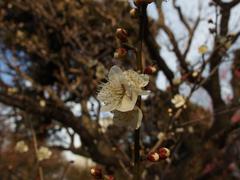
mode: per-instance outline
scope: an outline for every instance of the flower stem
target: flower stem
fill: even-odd
[[[32,126],[31,120],[29,121],[31,130],[32,138],[34,149],[35,154],[37,161],[38,171],[38,175],[40,180],[44,180],[43,171],[42,167],[41,166],[39,163],[38,159],[37,158],[38,144],[36,134]]]
[[[139,12],[139,41],[137,57],[137,67],[138,69],[142,74],[143,70],[143,64],[142,53],[143,43],[145,32],[144,34],[145,29],[144,28],[146,23],[147,17],[146,12],[147,4],[144,4],[139,7],[140,14]],[[139,128],[135,130],[134,135],[134,180],[139,180],[141,175],[140,172],[140,128]],[[138,100],[137,104],[141,109],[141,96]]]

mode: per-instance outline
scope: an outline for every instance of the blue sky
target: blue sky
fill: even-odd
[[[209,18],[215,19],[215,8],[208,6],[210,0],[178,0],[177,3],[182,9],[184,14],[187,18],[191,25],[197,18],[200,13],[201,21],[199,27],[196,32],[191,48],[186,60],[193,64],[197,62],[202,57],[198,52],[198,47],[203,44],[206,44],[209,48],[210,51],[213,46],[213,42],[214,38],[210,34],[208,28],[210,27],[208,23]],[[187,42],[187,38],[184,38],[188,36],[186,29],[180,21],[176,11],[173,7],[171,0],[167,1],[169,2],[164,2],[162,5],[165,17],[166,23],[172,30],[179,41],[180,47],[185,47]],[[175,72],[177,78],[180,74],[178,68],[177,60],[174,54],[168,50],[169,41],[167,37],[164,32],[160,31],[157,40],[161,47],[162,47],[160,53],[163,58],[167,60],[166,62],[170,68]],[[221,82],[222,88],[222,95],[224,99],[232,95],[232,91],[230,87],[231,74],[230,70],[231,66],[231,62],[226,62],[228,63],[223,63],[220,67],[220,72],[226,71],[227,73],[223,80]],[[229,33],[235,33],[240,31],[240,25],[239,27],[240,17],[240,4],[232,10],[229,25]],[[191,100],[206,107],[209,107],[210,99],[207,94],[203,89],[201,89],[194,94]],[[168,86],[168,82],[162,72],[160,72],[158,77],[157,84],[159,88],[164,90]],[[158,19],[158,15],[155,4],[151,3],[148,8],[148,15],[152,18],[157,21]],[[187,95],[189,91],[189,87],[185,83],[181,88],[181,92],[186,95]],[[230,52],[239,47],[240,40],[239,39],[235,46],[230,49]],[[208,74],[206,70],[205,74]],[[206,98],[202,98],[203,95]],[[229,0],[224,2],[229,2]]]

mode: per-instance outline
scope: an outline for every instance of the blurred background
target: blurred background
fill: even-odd
[[[0,0],[0,180],[32,180],[36,179],[57,180],[83,180],[91,179],[90,168],[97,165],[102,168],[105,174],[113,175],[117,179],[132,179],[133,143],[133,131],[126,127],[117,127],[112,121],[112,114],[100,112],[101,102],[96,98],[100,83],[105,83],[108,71],[114,64],[124,69],[136,69],[137,63],[134,50],[139,42],[138,13],[130,10],[137,8],[131,0],[34,0]],[[163,1],[157,0],[148,5],[147,12],[148,20],[144,27],[145,31],[143,53],[144,66],[150,75],[150,82],[147,88],[152,94],[143,98],[143,111],[144,117],[141,129],[141,154],[143,158],[141,165],[141,179],[165,179],[240,179],[240,142],[239,138],[240,108],[240,5],[240,0],[169,0]],[[152,148],[162,146],[171,149],[171,157],[156,163],[149,162],[144,159]],[[123,44],[115,37],[116,28],[125,28],[128,34],[127,42]],[[177,107],[171,99],[180,94],[187,100],[183,107]]]

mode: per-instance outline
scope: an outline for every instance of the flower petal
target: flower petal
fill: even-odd
[[[145,74],[140,74],[132,70],[127,70],[129,71],[124,71],[125,78],[135,86],[135,87],[140,88],[144,87],[148,84],[149,80],[149,76]]]
[[[120,103],[119,107],[116,108],[116,110],[123,112],[129,111],[133,110],[135,105],[137,101],[138,94],[132,92],[131,97],[129,97],[129,96],[125,94],[122,99],[121,104]]]
[[[125,92],[124,91],[124,90],[120,83],[115,83],[109,82],[104,84],[103,84],[102,88],[99,93],[98,92],[97,99],[102,102],[104,103],[103,107],[101,107],[101,111],[105,112],[106,111],[111,111],[117,108],[121,102]]]
[[[147,86],[147,85],[149,82],[149,76],[145,74],[141,74],[140,77],[142,82],[141,83],[141,87],[143,87]]]
[[[115,108],[116,110],[117,104],[113,103],[110,104],[104,105],[101,106],[100,111],[103,112],[113,111]]]
[[[109,80],[112,81],[119,80],[119,77],[120,79],[123,73],[123,71],[118,66],[114,65],[114,67],[113,65],[108,74],[108,76]]]
[[[143,116],[141,109],[139,107],[135,106],[135,108],[131,111],[126,112],[114,111],[114,115],[113,120],[115,125],[122,127],[130,127],[134,129],[138,129],[141,125],[142,120]]]
[[[139,92],[139,95],[150,95],[151,91],[147,90],[143,90]]]
[[[181,95],[177,94],[178,95],[175,95],[173,99],[170,101],[176,106],[174,107],[178,108],[184,105],[186,102],[185,98]]]
[[[132,70],[124,71],[124,72],[117,66],[113,66],[110,70],[108,74],[108,82],[102,85],[102,87],[100,91],[97,96],[98,99],[104,104],[102,108],[101,107],[101,111],[110,111],[117,110],[123,112],[129,111],[133,110],[135,105],[137,101],[137,97],[140,95],[149,95],[149,91],[145,91],[141,88],[147,85],[149,81],[149,77],[148,75],[140,74]]]

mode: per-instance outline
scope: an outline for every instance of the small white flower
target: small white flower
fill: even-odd
[[[141,109],[139,107],[135,106],[133,110],[131,111],[126,112],[114,111],[114,114],[113,121],[117,126],[124,127],[130,127],[134,129],[138,129],[141,125],[142,120],[143,116]]]
[[[49,159],[51,157],[52,153],[47,147],[41,146],[37,151],[37,155],[38,161],[43,161],[41,160]]]
[[[14,94],[18,92],[18,89],[14,87],[10,87],[12,88],[8,88],[7,91],[8,94]]]
[[[22,39],[23,39],[25,35],[23,31],[19,30],[17,30],[16,34],[17,38]]]
[[[193,132],[194,134],[194,127],[193,126],[189,126],[188,128],[188,132],[192,134]]]
[[[173,99],[170,101],[176,106],[174,107],[179,108],[185,105],[186,101],[185,99],[182,95],[176,94],[178,95],[175,95]]]
[[[181,78],[176,78],[174,79],[173,80],[173,84],[175,85],[179,85],[181,82]]]
[[[41,107],[45,107],[46,105],[46,101],[45,100],[41,100],[40,99],[39,104]]]
[[[176,128],[176,133],[183,133],[184,132],[184,128]]]
[[[27,144],[23,141],[18,141],[15,146],[15,150],[20,153],[24,153],[28,151],[29,149]]]
[[[144,74],[140,74],[132,70],[128,70],[123,72],[118,66],[113,66],[110,70],[109,74],[108,75],[108,82],[102,85],[102,88],[97,96],[100,101],[104,103],[104,104],[101,109],[101,111],[111,111],[115,110],[123,112],[125,112],[133,110],[137,100],[138,95],[147,95],[150,93],[147,91],[141,89],[146,86],[148,84],[149,80],[149,76]]]
[[[198,52],[201,54],[204,54],[208,51],[208,47],[206,45],[202,45],[198,48]]]
[[[192,74],[193,77],[197,77],[199,74],[199,72],[197,71],[193,71]]]

